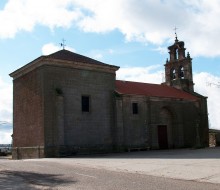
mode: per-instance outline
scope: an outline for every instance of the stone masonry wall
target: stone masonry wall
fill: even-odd
[[[115,86],[115,74],[112,73],[98,72],[94,70],[90,70],[72,69],[61,67],[44,66],[44,93],[45,99],[44,103],[45,123],[46,145],[48,149],[48,153],[51,155],[53,151],[49,151],[57,147],[62,146],[69,150],[72,148],[72,152],[82,152],[105,151],[111,151],[112,147],[112,134],[114,126],[114,115],[113,111],[114,105],[114,98],[113,98]],[[57,115],[61,116],[62,114],[57,111],[61,109],[57,107],[57,96],[56,89],[60,89],[63,103],[63,120],[57,126]],[[81,98],[83,95],[90,96],[90,112],[82,112],[81,107]],[[58,139],[61,139],[59,131],[59,125],[63,125],[64,130],[63,133],[63,143],[61,144]],[[60,107],[61,103],[59,103]]]
[[[13,114],[13,124],[14,122],[13,131],[13,148],[21,147],[44,146],[44,140],[43,117],[43,109],[42,84],[42,80],[41,69],[36,70],[31,72],[14,80],[13,83],[13,104],[14,109]],[[20,157],[22,158],[22,154]]]
[[[130,95],[125,95],[120,98],[116,98],[117,104],[116,109],[117,128],[120,133],[118,134],[117,139],[124,139],[117,142],[123,144],[125,148],[138,148],[150,147],[154,149],[158,149],[159,148],[157,131],[158,125],[167,125],[168,141],[168,148],[194,147],[196,143],[196,122],[198,115],[198,110],[203,108],[196,107],[197,102],[193,102],[184,100],[167,98],[149,98],[144,96]],[[132,103],[134,102],[138,103],[138,114],[136,115],[132,114]],[[207,128],[207,125],[203,124],[199,130],[201,141],[202,143],[204,141],[204,137],[202,136],[203,128]],[[121,130],[123,127],[123,132]]]
[[[123,114],[124,134],[124,144],[127,149],[143,148],[147,148],[149,146],[148,131],[148,126],[147,111],[146,97],[140,96],[127,96],[123,97]],[[138,114],[133,114],[132,105],[132,103],[137,103],[138,105]]]

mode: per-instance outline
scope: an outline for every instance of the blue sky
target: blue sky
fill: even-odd
[[[66,48],[75,52],[101,61],[105,63],[116,65],[122,67],[117,73],[117,79],[132,80],[146,82],[161,83],[163,79],[164,64],[169,55],[166,47],[174,43],[174,27],[178,28],[177,33],[178,39],[185,42],[185,46],[190,53],[193,60],[193,66],[195,87],[196,91],[208,97],[209,115],[211,127],[220,129],[220,120],[218,117],[218,111],[220,108],[219,98],[220,66],[220,27],[219,23],[220,13],[220,1],[216,0],[209,1],[205,0],[196,0],[192,1],[186,0],[141,0],[139,1],[131,0],[46,0],[42,1],[20,0],[0,0],[0,22],[1,26],[0,35],[0,91],[1,95],[0,100],[0,121],[6,121],[12,124],[12,80],[8,74],[38,57],[44,54],[45,55],[61,49],[59,44],[65,38]],[[0,138],[7,139],[1,131],[0,127]],[[211,86],[206,83],[212,83]]]

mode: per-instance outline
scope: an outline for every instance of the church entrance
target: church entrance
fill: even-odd
[[[168,140],[167,129],[167,125],[158,125],[158,139],[159,149],[168,149]]]

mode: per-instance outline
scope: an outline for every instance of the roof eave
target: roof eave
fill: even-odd
[[[45,59],[45,56],[41,56],[36,59],[23,66],[20,68],[9,74],[9,76],[13,78],[13,79],[17,78],[25,73],[29,72],[30,68],[37,67],[39,62],[42,62],[43,59]],[[31,70],[33,70],[32,68]]]
[[[119,69],[120,67],[112,65],[104,64],[103,65],[99,64],[84,63],[72,61],[56,59],[47,57],[48,56],[42,56],[38,58],[22,67],[8,75],[14,79],[18,78],[41,66],[46,65],[55,66],[66,67],[70,67],[80,69],[96,70],[111,73],[113,73]],[[108,68],[108,70],[105,69]]]

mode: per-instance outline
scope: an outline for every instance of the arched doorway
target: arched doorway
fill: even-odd
[[[160,119],[158,127],[157,125],[158,137],[158,141],[159,149],[163,149],[172,148],[173,144],[173,140],[172,122],[172,115],[171,111],[167,108],[166,109],[165,107],[161,109],[160,114]]]
[[[168,149],[168,140],[167,129],[167,125],[158,125],[158,141],[159,149]]]

